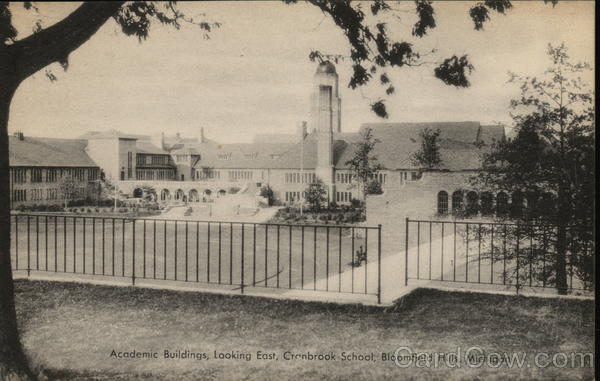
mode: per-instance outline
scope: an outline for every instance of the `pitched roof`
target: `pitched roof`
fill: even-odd
[[[11,166],[72,167],[99,167],[87,154],[85,150],[88,141],[81,139],[62,139],[33,137],[25,136],[23,140],[13,136],[9,136],[9,161]]]
[[[295,134],[289,134],[265,133],[263,134],[256,134],[253,139],[254,144],[255,143],[268,142],[274,144],[292,144],[296,143],[300,140],[300,136]]]
[[[135,140],[139,139],[143,139],[145,140],[150,138],[146,135],[139,135],[122,133],[122,132],[115,129],[104,131],[90,131],[78,137],[85,140],[90,139],[114,139],[118,138],[123,139],[131,139]]]
[[[138,140],[136,144],[136,148],[138,153],[147,154],[157,154],[167,155],[170,153],[166,151],[155,145],[149,141],[143,140]]]
[[[506,138],[505,128],[504,125],[482,125],[479,133],[478,140],[482,142],[487,145],[491,145],[495,142],[504,141]]]
[[[440,129],[439,141],[442,164],[440,169],[453,170],[469,170],[481,168],[481,155],[490,148],[484,147],[478,148],[475,143],[481,139],[486,143],[495,139],[500,139],[504,137],[502,126],[482,126],[477,122],[436,122],[434,123],[371,123],[362,125],[360,130],[361,134],[369,127],[372,131],[373,137],[378,140],[373,153],[384,167],[390,169],[418,169],[412,162],[412,155],[420,149],[420,140],[419,133],[426,128],[434,131]],[[353,157],[358,141],[349,144],[335,164],[337,168],[349,168],[345,163]]]
[[[291,144],[257,143],[239,144],[220,144],[212,142],[195,144],[189,148],[193,148],[199,152],[201,156],[199,161],[193,166],[196,168],[246,168],[251,169],[268,168],[272,168],[274,164],[283,153],[295,145]]]

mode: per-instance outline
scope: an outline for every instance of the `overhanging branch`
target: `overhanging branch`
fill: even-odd
[[[86,2],[64,19],[51,26],[14,43],[13,48],[17,80],[21,81],[39,70],[52,63],[66,60],[69,54],[79,47],[98,31],[98,30],[109,18],[113,16],[124,3],[123,1],[117,1],[111,2],[99,1],[97,2]]]

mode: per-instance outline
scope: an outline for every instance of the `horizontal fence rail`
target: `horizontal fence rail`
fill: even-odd
[[[560,262],[557,254],[558,236],[558,227],[554,226],[523,223],[506,223],[459,221],[413,220],[407,218],[405,228],[405,283],[416,280],[485,284],[514,287],[518,290],[525,287],[548,288],[556,288],[557,272]],[[578,271],[577,266],[592,259],[595,251],[593,244],[580,243],[592,241],[591,230],[571,226],[564,228],[566,282],[568,290],[589,290],[592,286],[592,279]]]
[[[133,285],[139,279],[191,282],[229,286],[243,293],[246,287],[255,287],[369,295],[376,296],[379,303],[381,295],[381,226],[374,227],[345,225],[300,225],[236,222],[204,221],[32,214],[16,214],[11,216],[11,249],[13,270],[31,272],[37,271],[130,278]]]

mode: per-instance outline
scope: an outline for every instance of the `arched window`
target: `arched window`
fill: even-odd
[[[506,217],[508,213],[508,195],[504,192],[499,192],[496,196],[496,215],[499,217]]]
[[[189,196],[188,198],[190,202],[199,202],[199,195],[197,190],[193,189],[189,191]]]
[[[489,216],[493,215],[494,212],[493,207],[493,195],[489,192],[484,192],[481,194],[480,203],[480,208],[482,216]]]
[[[470,191],[467,193],[466,200],[466,215],[469,216],[475,216],[477,215],[479,210],[479,206],[478,204],[479,198],[478,194],[474,191]]]
[[[515,191],[512,195],[512,199],[510,209],[510,217],[513,218],[522,218],[523,216],[524,202],[524,198],[523,193],[519,191]]]
[[[142,188],[135,188],[133,192],[133,197],[138,198],[142,198],[144,193]]]
[[[463,192],[459,190],[456,191],[452,193],[452,213],[454,214],[461,213],[464,209]]]
[[[448,193],[445,191],[441,191],[438,193],[437,200],[437,211],[439,215],[444,215],[448,214]]]
[[[161,199],[162,201],[166,201],[166,200],[170,199],[170,193],[168,189],[163,189],[161,192]]]

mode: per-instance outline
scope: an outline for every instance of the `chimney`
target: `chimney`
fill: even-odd
[[[302,141],[307,135],[307,122],[305,121],[299,121],[297,125],[297,135],[299,140]]]
[[[19,131],[14,133],[14,136],[18,138],[18,140],[22,141],[24,140],[24,136],[23,132],[22,132]]]
[[[200,131],[200,143],[204,143],[205,141],[204,128],[205,127],[201,126]]]

